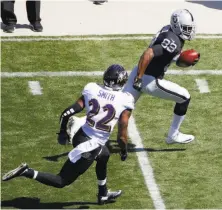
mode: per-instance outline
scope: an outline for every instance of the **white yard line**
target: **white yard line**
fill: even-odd
[[[1,42],[23,42],[42,41],[95,41],[114,40],[145,40],[153,38],[153,36],[117,36],[106,37],[102,36],[104,37],[44,37],[28,38],[30,37],[24,38],[15,38],[17,37],[11,38],[1,38]],[[202,35],[196,36],[197,39],[221,39],[222,37],[221,35],[210,35],[206,36]]]
[[[5,78],[22,77],[60,77],[79,76],[99,76],[103,75],[104,72],[102,71],[71,71],[51,72],[45,72],[41,71],[43,72],[1,72],[1,78]],[[222,75],[222,70],[169,70],[165,73],[168,75]],[[127,72],[130,73],[130,71]]]
[[[201,94],[202,93],[209,93],[210,91],[207,80],[205,79],[195,79],[197,86]]]
[[[222,75],[222,70],[169,70],[165,73],[171,75],[206,75],[204,74],[209,75]]]
[[[139,164],[143,174],[145,181],[145,183],[152,199],[155,209],[162,209],[162,210],[166,209],[165,205],[160,193],[158,186],[155,181],[153,169],[151,165],[148,157],[148,153],[145,151],[140,151],[142,152],[137,152],[136,154],[138,158]],[[136,126],[135,120],[132,115],[129,122],[129,129],[128,127],[129,136],[132,142],[132,143],[136,145],[136,148],[144,148],[139,132]]]
[[[28,81],[28,85],[30,89],[30,92],[34,95],[42,95],[42,87],[40,85],[39,81]]]

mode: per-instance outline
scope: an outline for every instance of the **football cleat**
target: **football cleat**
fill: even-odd
[[[184,144],[189,143],[195,139],[196,138],[192,135],[184,134],[180,132],[178,132],[175,136],[171,137],[168,136],[166,139],[166,143],[171,144],[175,143]]]
[[[123,191],[120,190],[116,191],[112,191],[114,192],[108,191],[106,195],[103,196],[99,195],[98,196],[98,204],[102,205],[103,204],[108,203],[113,201],[120,196],[121,196],[122,192]]]
[[[7,181],[19,176],[28,168],[28,165],[26,163],[22,163],[21,165],[14,169],[8,172],[2,177],[2,181]]]

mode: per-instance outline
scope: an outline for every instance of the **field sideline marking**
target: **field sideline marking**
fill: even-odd
[[[28,81],[28,85],[30,89],[30,92],[34,95],[42,95],[42,87],[40,85],[39,81]]]
[[[47,72],[41,71],[43,72],[1,72],[1,78],[5,78],[22,77],[58,77],[77,76],[102,76],[104,72],[102,71],[71,71],[51,72]],[[222,75],[222,70],[169,70],[165,73],[168,75]],[[130,71],[127,72],[130,73]]]
[[[1,42],[21,42],[40,41],[98,41],[115,40],[142,40],[151,39],[154,37],[152,36],[122,36],[106,37],[102,36],[100,37],[45,37],[27,38],[1,38]],[[205,35],[197,35],[196,38],[199,39],[221,39],[222,37],[221,35]]]
[[[155,209],[162,209],[162,210],[166,209],[165,205],[160,193],[158,186],[155,181],[153,169],[151,165],[148,157],[148,153],[146,151],[142,151],[140,152],[136,152],[137,158],[145,180],[145,183],[152,199]],[[136,126],[135,120],[133,116],[131,116],[129,122],[129,126],[128,130],[129,136],[132,142],[132,143],[136,145],[136,148],[144,148],[139,132]]]
[[[210,91],[207,80],[205,79],[195,79],[197,86],[201,94],[202,93],[209,93]]]

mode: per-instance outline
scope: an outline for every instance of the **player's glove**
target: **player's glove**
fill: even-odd
[[[122,161],[125,161],[128,155],[126,150],[121,150],[120,153],[120,157]]]
[[[60,130],[59,134],[58,132],[57,135],[58,133],[58,138],[57,139],[59,144],[64,145],[68,144],[69,142],[68,135],[66,131],[64,130]]]
[[[134,80],[133,87],[135,89],[138,91],[141,91],[142,87],[142,79],[137,77],[137,75]]]
[[[120,154],[119,152],[121,160],[124,161],[125,161],[128,155],[127,152],[127,145],[120,139],[118,139],[117,142],[120,148]]]

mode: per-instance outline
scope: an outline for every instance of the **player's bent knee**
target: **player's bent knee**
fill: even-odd
[[[190,96],[191,98],[190,94],[187,89],[183,88],[183,96],[187,99],[184,101],[190,100]]]
[[[62,184],[58,184],[57,187],[58,188],[63,188],[67,185],[65,185],[61,183]]]
[[[64,188],[64,187],[69,185],[72,184],[68,181],[64,179],[60,176],[60,178],[54,186],[54,187],[59,188]]]
[[[182,116],[186,114],[190,101],[191,98],[187,99],[186,101],[182,103],[176,103],[174,110],[174,113],[177,115]]]

